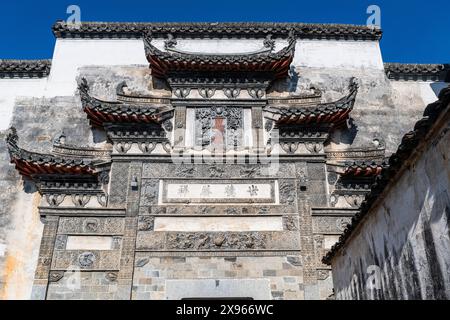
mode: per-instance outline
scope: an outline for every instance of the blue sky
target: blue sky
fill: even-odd
[[[2,1],[0,9],[0,58],[27,59],[52,58],[55,39],[51,31],[52,24],[59,19],[67,20],[66,8],[73,3],[81,7],[81,21],[88,21],[211,21],[262,21],[365,24],[368,16],[366,8],[373,3],[381,8],[381,26],[384,32],[381,45],[384,62],[421,63],[450,63],[450,0],[407,1],[355,0],[310,0],[306,1],[294,0],[222,0],[218,1],[210,0],[116,0],[96,1],[74,0],[70,1],[28,0]]]

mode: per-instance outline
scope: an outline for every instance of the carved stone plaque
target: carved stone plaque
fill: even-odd
[[[260,181],[250,182],[238,180],[219,181],[207,181],[203,182],[193,181],[162,181],[162,202],[165,203],[256,203],[271,203],[273,204],[277,202],[276,192],[277,188],[277,181]]]

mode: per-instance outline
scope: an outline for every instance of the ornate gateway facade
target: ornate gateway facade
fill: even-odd
[[[3,297],[43,299],[176,299],[224,297],[263,299],[325,299],[332,294],[331,270],[320,260],[351,220],[375,178],[388,164],[383,160],[394,150],[401,137],[419,117],[426,102],[435,101],[435,88],[443,86],[449,69],[442,65],[383,65],[378,45],[382,31],[361,26],[289,24],[167,24],[85,23],[76,28],[58,21],[53,29],[57,42],[53,61],[0,61],[0,89],[5,91],[5,108],[12,107],[5,138],[2,180],[5,217],[2,260]],[[7,95],[10,87],[23,88]]]

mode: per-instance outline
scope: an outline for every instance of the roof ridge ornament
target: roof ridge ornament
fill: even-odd
[[[177,41],[175,40],[173,35],[169,33],[168,35],[168,39],[164,41],[164,46],[166,50],[168,50],[175,47],[177,45]]]
[[[275,42],[272,38],[272,35],[270,34],[268,34],[263,42],[264,47],[269,48],[271,52],[272,51],[275,49]]]

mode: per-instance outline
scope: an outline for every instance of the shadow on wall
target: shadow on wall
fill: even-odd
[[[449,83],[441,82],[434,82],[430,84],[430,86],[437,98],[437,96],[439,96],[440,91],[449,85],[447,84]],[[450,81],[450,79],[445,80],[448,81]]]
[[[333,143],[337,145],[343,144],[346,145],[352,145],[358,133],[358,126],[355,122],[353,118],[349,117],[348,124],[349,125],[344,128],[335,130],[330,136],[329,141],[329,142]]]
[[[107,139],[106,132],[102,130],[94,128],[92,128],[91,131],[92,131],[93,141],[95,143],[102,143],[106,141],[107,141]]]
[[[22,177],[23,183],[23,191],[28,194],[32,194],[38,191],[38,190],[35,183],[29,179],[27,178]]]
[[[292,93],[296,92],[299,80],[299,75],[295,68],[295,66],[291,65],[289,71],[289,77],[275,80],[268,88],[267,93],[269,94],[273,92],[280,93],[282,93],[287,92]]]

